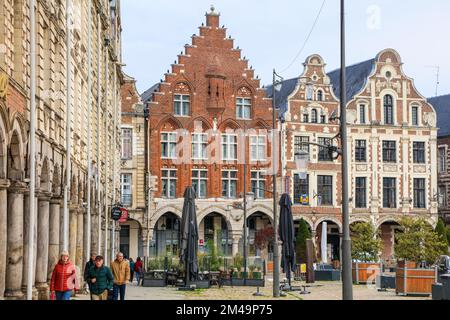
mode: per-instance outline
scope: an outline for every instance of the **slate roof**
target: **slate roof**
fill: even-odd
[[[436,112],[437,116],[437,127],[439,128],[438,133],[438,137],[450,136],[450,94],[426,99],[433,106]]]
[[[159,84],[161,83],[157,83],[151,87],[147,90],[141,94],[141,99],[144,104],[145,104],[151,101],[153,97],[153,93],[157,90],[159,89]]]
[[[347,85],[347,101],[349,101],[365,86],[366,82],[374,67],[375,63],[375,59],[371,59],[360,63],[346,67]],[[283,81],[281,89],[275,96],[277,105],[283,114],[287,111],[287,103],[288,97],[292,94],[295,89],[299,79],[299,77]],[[340,99],[340,68],[327,74],[329,76],[335,95]],[[266,87],[266,97],[271,98],[273,92],[272,85]]]

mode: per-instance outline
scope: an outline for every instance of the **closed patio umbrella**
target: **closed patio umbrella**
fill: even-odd
[[[292,202],[288,194],[283,194],[280,200],[280,214],[279,231],[280,239],[282,242],[282,253],[281,266],[288,279],[289,283],[289,288],[291,288],[291,271],[295,272],[296,266],[295,241],[295,232],[293,219],[292,212]]]
[[[198,232],[196,212],[195,201],[195,190],[191,187],[187,187],[184,194],[184,201],[180,231],[181,232],[180,239],[181,242],[180,247],[180,260],[185,268],[185,285],[189,287],[189,282],[193,280],[197,280],[198,270],[197,252],[198,244]]]

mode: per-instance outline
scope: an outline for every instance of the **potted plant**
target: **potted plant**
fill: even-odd
[[[148,272],[144,272],[143,279],[143,284],[142,282],[143,287],[165,287],[167,283],[167,276],[165,268],[168,261],[167,257],[161,257],[157,258],[151,258],[148,263],[147,268]]]
[[[358,222],[351,225],[352,252],[353,266],[353,280],[356,284],[365,283],[376,280],[376,276],[380,275],[382,270],[379,261],[379,253],[382,249],[382,240],[371,223],[363,222]]]
[[[396,235],[395,247],[395,255],[398,262],[398,266],[396,272],[396,293],[404,295],[415,294],[430,295],[432,291],[432,286],[436,279],[436,272],[435,268],[424,268],[423,265],[432,265],[444,251],[448,249],[447,245],[439,234],[433,230],[432,226],[423,218],[403,218],[400,223],[401,228],[401,232]]]

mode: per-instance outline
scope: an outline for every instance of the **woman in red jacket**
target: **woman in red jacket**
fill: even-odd
[[[52,274],[50,285],[50,290],[52,293],[52,295],[56,293],[56,300],[70,300],[71,295],[73,290],[77,291],[79,288],[77,276],[75,266],[71,263],[69,259],[69,255],[67,251],[63,251],[61,254],[61,259],[55,267]]]

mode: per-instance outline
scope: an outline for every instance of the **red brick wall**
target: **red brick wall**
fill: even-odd
[[[208,197],[221,197],[221,170],[226,168],[238,170],[238,185],[237,196],[243,191],[243,165],[236,163],[226,164],[201,162],[197,164],[175,164],[170,160],[161,160],[160,131],[172,131],[178,129],[186,129],[193,133],[196,120],[200,122],[204,130],[212,129],[216,117],[218,129],[223,132],[227,128],[234,129],[257,128],[263,129],[272,127],[272,120],[271,101],[265,98],[265,93],[260,87],[260,80],[254,78],[254,70],[249,68],[248,61],[241,58],[241,50],[233,48],[233,40],[227,37],[225,29],[219,27],[219,16],[207,15],[207,25],[200,27],[200,35],[192,37],[192,45],[185,46],[185,53],[179,55],[177,63],[171,66],[171,72],[166,74],[158,92],[154,94],[153,100],[150,104],[150,118],[149,122],[150,140],[150,149],[149,153],[152,175],[160,177],[162,167],[177,169],[177,197],[182,197],[185,187],[191,184],[191,170],[195,168],[208,169]],[[175,91],[190,95],[190,115],[186,117],[174,117],[174,95]],[[236,119],[236,97],[247,97],[252,99],[251,121],[244,121]],[[248,181],[248,191],[250,191],[250,168],[267,168],[267,163],[257,163],[249,166],[247,175]],[[270,159],[270,145],[265,156]],[[211,155],[220,158],[217,150]],[[156,193],[156,197],[161,196],[161,188]],[[242,150],[245,145],[241,144],[237,148]],[[270,177],[266,184],[270,188]],[[247,141],[247,162],[249,146]],[[158,186],[161,187],[161,180],[159,180]]]

